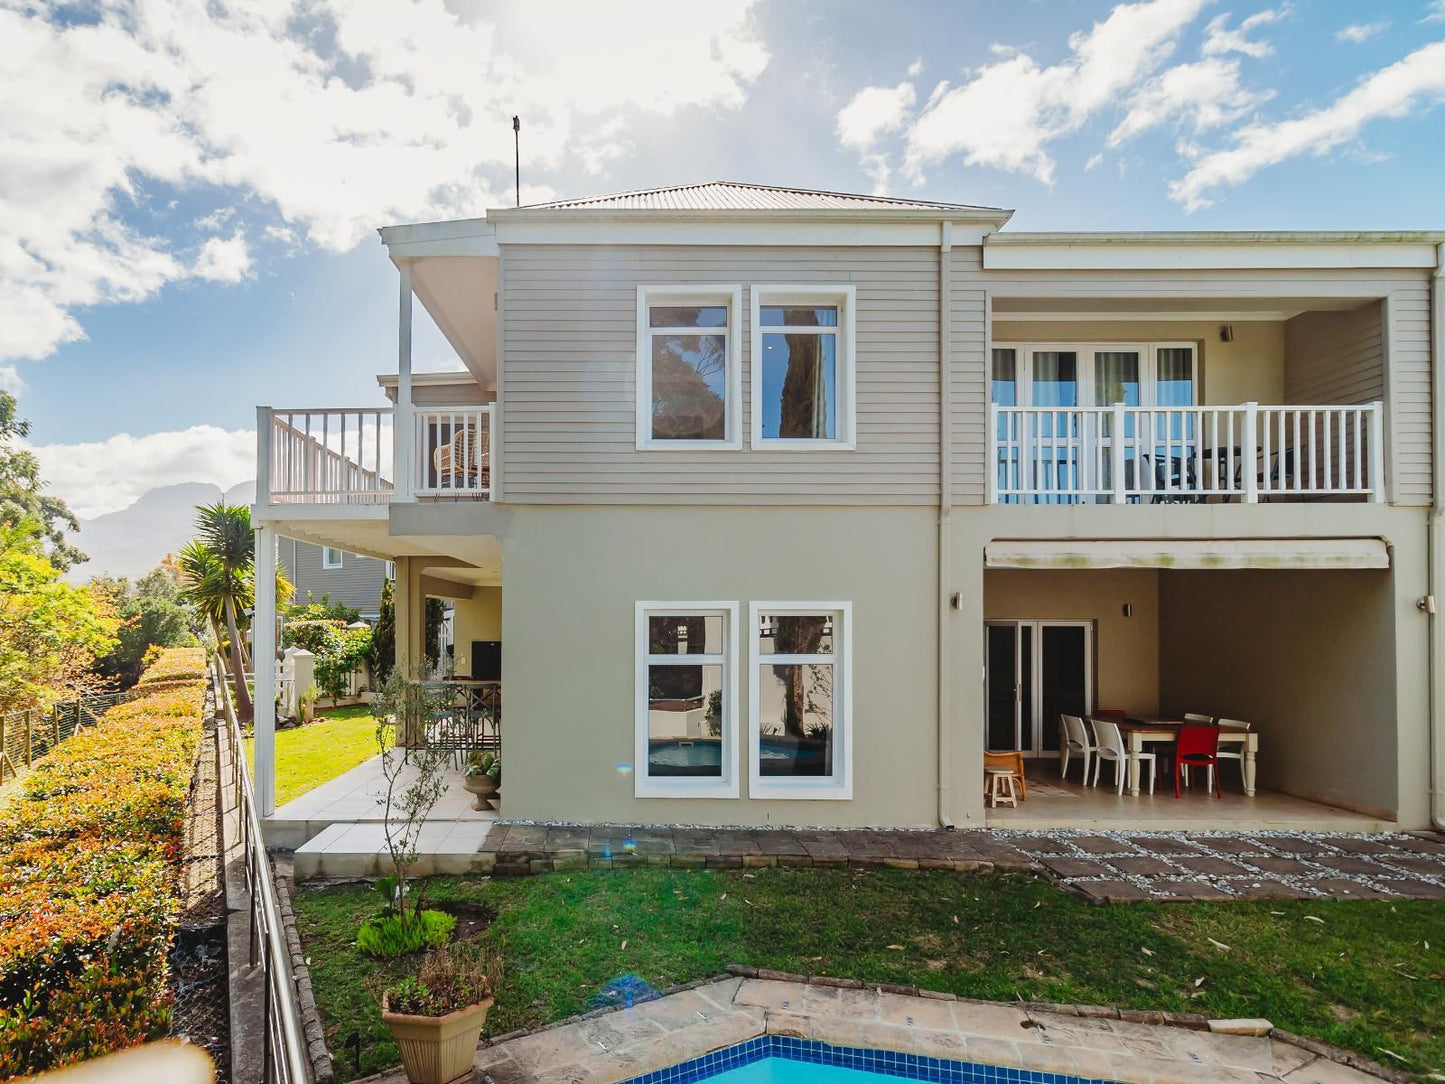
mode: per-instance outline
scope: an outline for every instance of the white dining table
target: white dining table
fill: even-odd
[[[1167,716],[1140,715],[1122,719],[1106,717],[1104,721],[1116,723],[1125,739],[1130,756],[1128,763],[1128,787],[1131,797],[1140,795],[1140,761],[1137,754],[1144,752],[1149,744],[1174,744],[1185,721]],[[1227,725],[1219,726],[1218,744],[1242,746],[1242,765],[1245,794],[1252,797],[1255,793],[1256,756],[1258,748],[1258,731]]]

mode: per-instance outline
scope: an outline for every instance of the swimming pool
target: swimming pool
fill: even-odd
[[[1040,1071],[994,1066],[879,1050],[837,1046],[820,1041],[768,1035],[713,1052],[696,1059],[627,1080],[623,1084],[692,1084],[705,1080],[712,1084],[879,1084],[879,1077],[902,1078],[940,1084],[1111,1084],[1115,1082]]]

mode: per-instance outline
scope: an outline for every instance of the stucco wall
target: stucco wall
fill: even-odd
[[[995,569],[984,572],[984,615],[986,620],[1086,620],[1095,621],[1095,706],[1123,708],[1132,712],[1154,712],[1158,706],[1159,572],[1152,570],[1037,571]],[[1123,616],[1124,604],[1131,605],[1131,617]]]
[[[470,655],[471,642],[475,640],[502,640],[502,589],[495,587],[476,587],[471,599],[454,599],[453,629],[455,649],[455,667],[457,675],[471,674],[472,661]]]
[[[929,509],[517,508],[504,550],[503,663],[506,687],[504,747],[508,775],[503,810],[507,817],[624,822],[929,826],[936,824],[936,525]],[[637,799],[629,766],[634,758],[634,612],[638,600],[737,601],[745,618],[749,601],[851,601],[853,605],[853,800],[753,800],[748,798],[745,745],[741,745],[742,799]],[[748,703],[747,628],[740,638],[740,706]]]

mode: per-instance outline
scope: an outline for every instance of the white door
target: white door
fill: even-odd
[[[1093,623],[1086,621],[1038,620],[1034,621],[989,621],[985,623],[985,748],[996,751],[1019,750],[1030,756],[1052,755],[1059,749],[1059,714],[1088,714],[1093,708]]]

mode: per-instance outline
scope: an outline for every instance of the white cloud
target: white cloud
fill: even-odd
[[[193,276],[205,280],[226,283],[237,283],[248,277],[251,267],[251,260],[247,244],[241,231],[237,230],[227,239],[214,237],[204,241],[192,270]]]
[[[1221,186],[1241,184],[1262,169],[1302,154],[1321,155],[1356,137],[1368,123],[1381,118],[1400,118],[1418,109],[1429,109],[1445,100],[1445,42],[1436,42],[1418,49],[1396,63],[1374,73],[1330,105],[1284,121],[1247,124],[1232,134],[1233,146],[1203,154],[1184,177],[1170,185],[1170,197],[1190,210],[1210,205],[1209,194]]]
[[[1445,0],[1432,0],[1426,9],[1426,13],[1420,22],[1423,23],[1445,22]]]
[[[1168,123],[1185,123],[1196,133],[1219,127],[1235,121],[1270,97],[1272,93],[1251,91],[1241,86],[1239,60],[1215,56],[1170,68],[1142,85],[1130,96],[1128,112],[1108,136],[1108,146],[1116,147],[1150,129]]]
[[[438,0],[287,0],[208,6],[185,0],[141,0],[96,8],[94,20],[74,20],[69,5],[0,0],[0,40],[6,43],[6,75],[0,82],[0,207],[0,359],[40,358],[85,334],[75,314],[86,306],[137,300],[216,265],[181,260],[201,239],[176,230],[214,230],[226,223],[219,216],[168,229],[135,225],[171,210],[147,203],[156,186],[237,194],[321,248],[345,251],[386,222],[471,214],[511,201],[512,113],[523,114],[524,168],[533,180],[573,159],[599,167],[627,148],[627,130],[614,117],[670,116],[685,108],[736,109],[769,60],[751,22],[751,0],[679,6],[664,0],[634,0],[624,12],[607,5],[528,3],[525,19],[463,20]]]
[[[866,87],[859,91],[837,114],[837,133],[842,144],[859,152],[864,166],[873,177],[875,194],[886,194],[891,174],[888,155],[873,151],[873,147],[880,137],[903,127],[916,102],[917,94],[913,83],[906,81],[892,87]],[[909,69],[910,74],[915,74],[920,65],[915,62]]]
[[[1335,37],[1337,41],[1354,44],[1360,44],[1381,33],[1390,25],[1390,19],[1383,19],[1369,24],[1352,24],[1345,27],[1336,32]]]
[[[1289,14],[1288,4],[1279,8],[1263,10],[1244,19],[1237,30],[1230,30],[1227,25],[1231,17],[1229,13],[1221,14],[1210,21],[1206,28],[1205,42],[1201,48],[1201,54],[1206,57],[1239,53],[1258,59],[1271,55],[1275,51],[1271,43],[1248,38],[1249,32],[1259,27],[1281,20]]]
[[[78,517],[88,518],[125,508],[151,488],[182,482],[212,482],[225,489],[255,476],[256,432],[245,430],[228,431],[206,424],[180,431],[164,432],[138,437],[123,432],[102,442],[32,445],[51,492],[67,501]]]
[[[907,133],[906,167],[918,178],[924,167],[961,152],[966,163],[1025,173],[1047,183],[1053,180],[1054,162],[1047,149],[1050,142],[1078,130],[1093,114],[1110,105],[1169,58],[1184,27],[1194,19],[1207,0],[1147,0],[1116,5],[1104,20],[1069,37],[1070,57],[1056,64],[1041,68],[1027,53],[995,50],[1002,58],[975,70],[964,84],[954,87],[941,85]]]
[[[0,365],[0,391],[8,392],[13,395],[17,395],[24,390],[25,384],[19,373],[18,368],[13,365]]]

